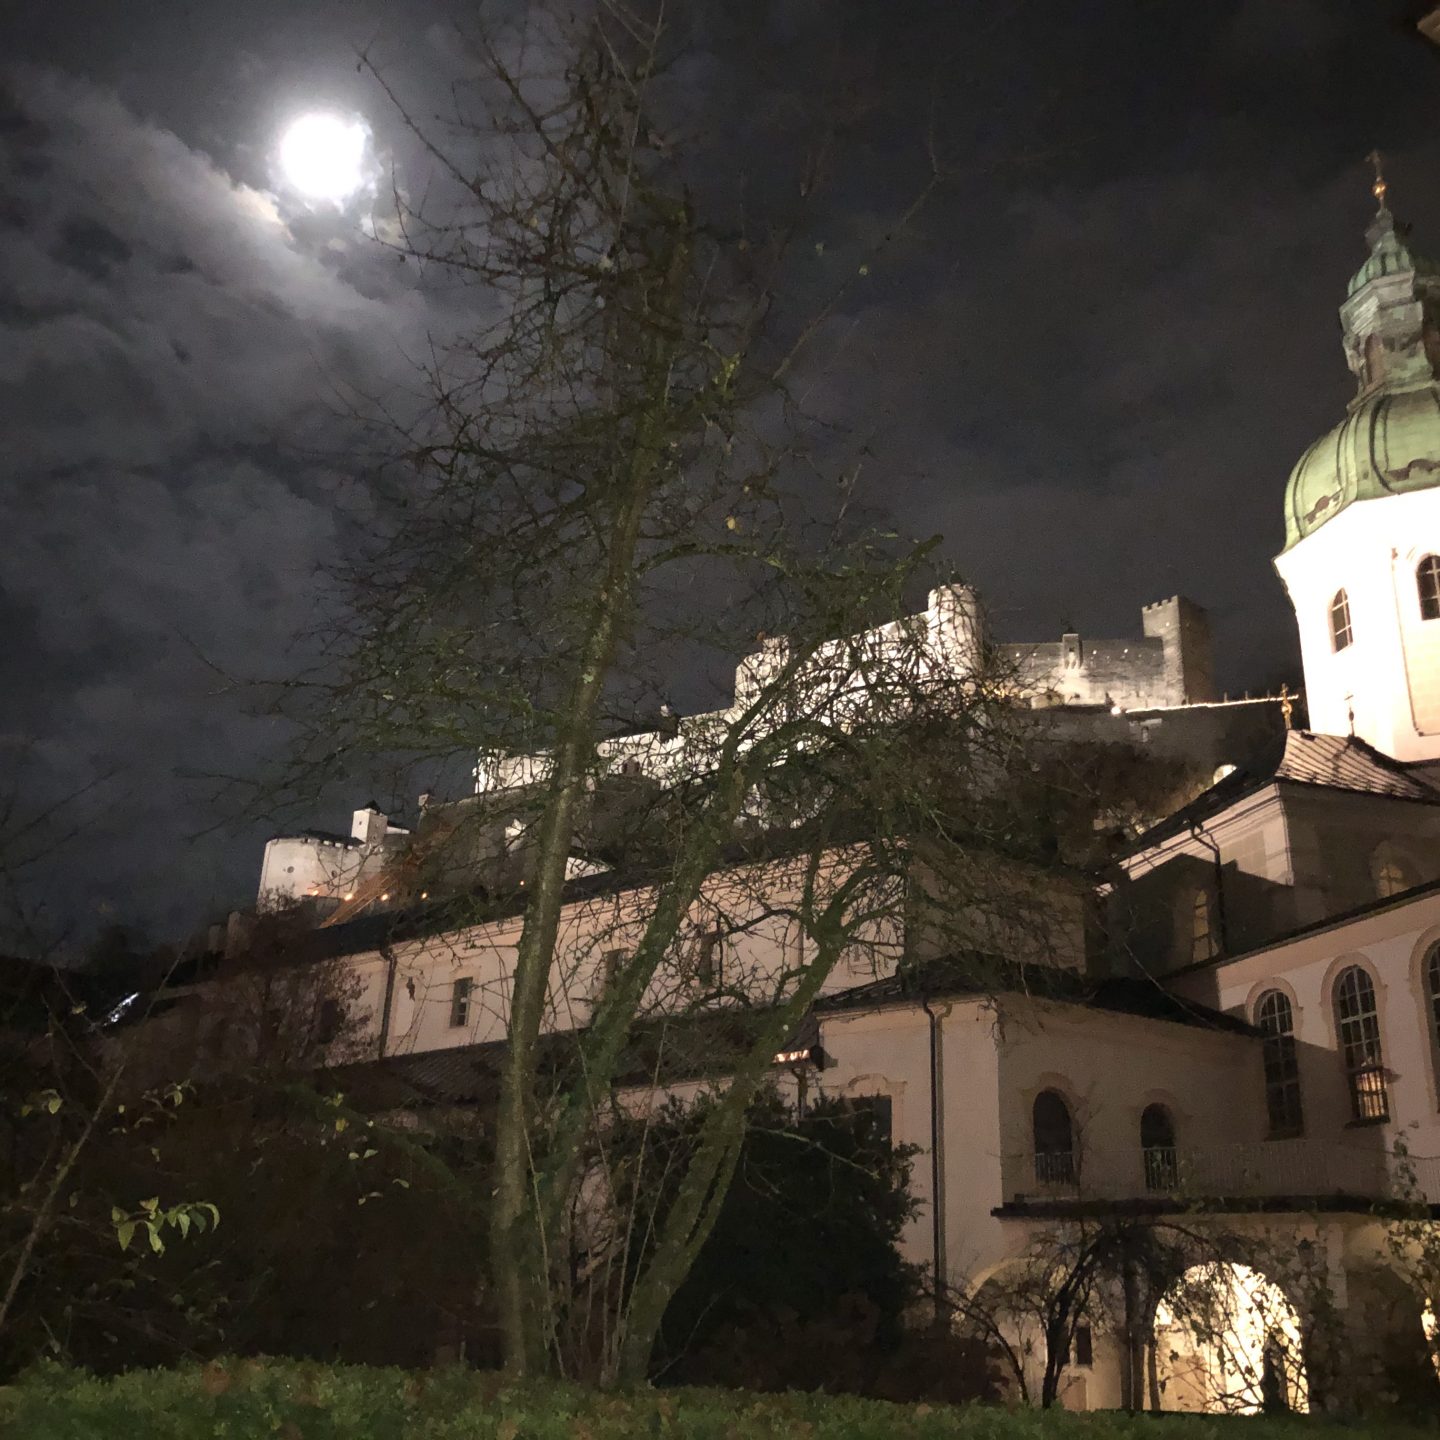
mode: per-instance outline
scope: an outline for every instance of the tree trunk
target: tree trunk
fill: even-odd
[[[632,595],[638,542],[666,432],[672,338],[652,342],[647,402],[627,459],[617,476],[618,502],[608,528],[609,547],[605,569],[593,596],[585,641],[554,760],[527,887],[528,901],[515,963],[496,1132],[496,1182],[491,1248],[506,1372],[519,1377],[544,1370],[554,1330],[552,1259],[535,1189],[537,1132],[536,1063],[571,852],[585,781],[592,765],[598,712]],[[676,309],[688,254],[687,246],[677,242],[667,267],[663,296],[668,318]]]

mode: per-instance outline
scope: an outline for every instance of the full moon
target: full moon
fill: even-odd
[[[297,118],[284,132],[279,145],[279,162],[286,179],[297,191],[311,199],[343,203],[363,185],[362,163],[366,139],[365,126],[332,114],[316,113]]]

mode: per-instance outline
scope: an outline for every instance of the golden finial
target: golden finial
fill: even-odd
[[[1282,683],[1280,691],[1280,704],[1284,725],[1287,731],[1293,728],[1293,722],[1292,718],[1294,705],[1294,698],[1288,690],[1288,684]]]
[[[1367,157],[1373,167],[1375,176],[1372,186],[1372,193],[1376,198],[1378,210],[1383,211],[1388,207],[1386,199],[1388,188],[1383,171],[1383,161],[1381,153],[1377,150],[1373,150]]]

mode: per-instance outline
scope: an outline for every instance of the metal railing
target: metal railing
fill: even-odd
[[[1087,1150],[1006,1156],[1001,1168],[1006,1201],[1065,1198],[1126,1199],[1165,1196],[1207,1198],[1350,1197],[1373,1200],[1422,1200],[1440,1204],[1440,1157],[1400,1156],[1386,1149],[1310,1139],[1292,1139],[1206,1148],[1154,1147],[1121,1153]]]

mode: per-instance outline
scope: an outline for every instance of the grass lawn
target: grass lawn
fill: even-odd
[[[1363,1434],[1381,1440],[1434,1440],[1440,1429],[1392,1423],[1344,1427],[1320,1420],[1087,1415],[985,1407],[905,1405],[814,1395],[761,1396],[745,1392],[682,1389],[609,1396],[561,1385],[509,1386],[497,1375],[464,1370],[418,1372],[289,1361],[233,1361],[99,1379],[52,1366],[34,1371],[0,1392],[0,1436],[12,1440],[616,1440],[620,1437],[683,1437],[696,1440],[941,1440],[1128,1440],[1294,1440]]]

